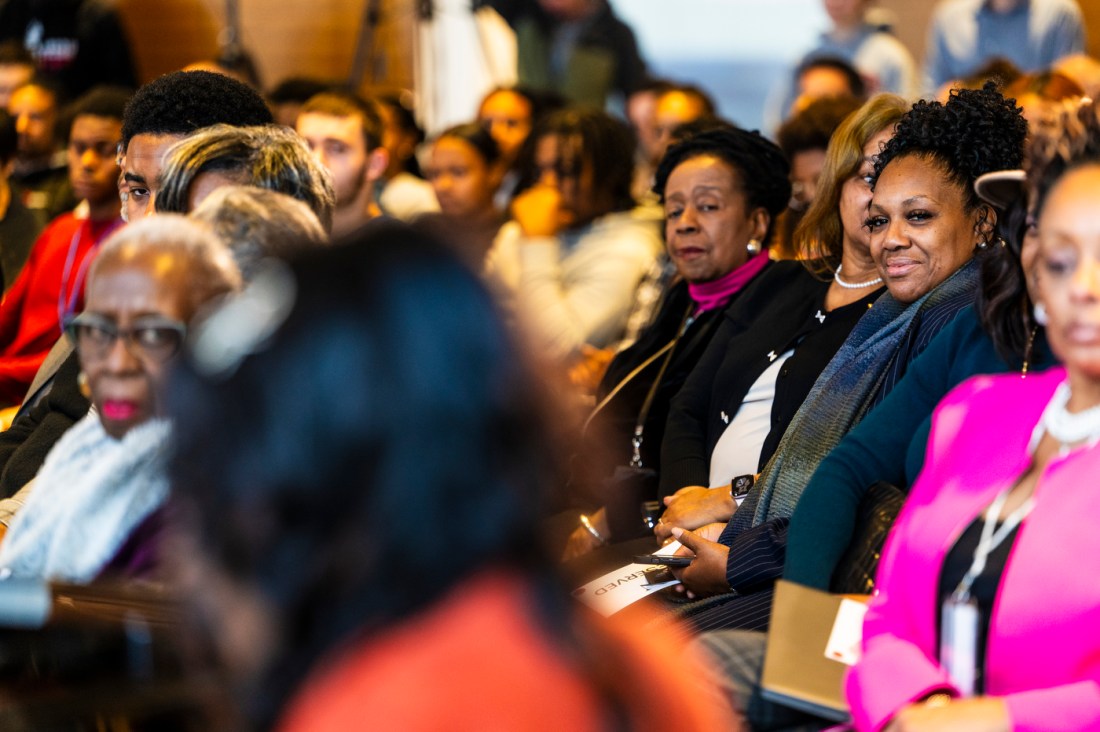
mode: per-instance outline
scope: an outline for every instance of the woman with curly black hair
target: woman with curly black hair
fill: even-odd
[[[772,588],[783,567],[788,522],[807,483],[820,462],[861,419],[889,393],[906,372],[910,363],[945,325],[974,302],[979,270],[973,253],[991,246],[997,213],[972,190],[975,179],[985,172],[1020,166],[1027,126],[1015,104],[992,88],[955,91],[946,104],[920,101],[906,114],[876,160],[874,190],[867,223],[871,233],[871,252],[889,291],[864,316],[818,380],[743,503],[726,526],[705,526],[697,533],[677,528],[671,531],[697,559],[681,572],[683,582],[692,593],[711,595],[736,591],[736,595],[692,616],[698,628],[706,630],[726,628],[763,629],[767,626]]]

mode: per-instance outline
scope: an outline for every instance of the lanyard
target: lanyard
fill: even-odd
[[[952,599],[961,602],[967,601],[974,581],[984,571],[989,556],[1018,526],[1034,507],[1034,496],[1030,497],[1007,517],[999,529],[995,529],[997,520],[1014,485],[1010,487],[998,495],[987,511],[980,540],[975,552],[973,562],[952,595]]]
[[[90,218],[81,221],[71,240],[62,274],[61,285],[58,297],[58,321],[60,326],[64,328],[66,318],[72,314],[77,300],[82,290],[83,283],[86,272],[101,242],[118,226],[118,222],[113,223],[94,241],[78,267],[75,278],[69,283],[75,258],[86,226],[90,235],[94,229]]]

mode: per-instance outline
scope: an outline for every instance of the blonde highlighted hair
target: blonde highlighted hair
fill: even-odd
[[[822,276],[833,273],[842,253],[844,233],[839,208],[844,183],[857,174],[863,162],[865,145],[878,133],[895,125],[910,108],[911,104],[900,96],[885,93],[876,95],[847,117],[834,132],[830,140],[815,199],[793,234],[793,245],[797,258],[801,260],[816,274]]]

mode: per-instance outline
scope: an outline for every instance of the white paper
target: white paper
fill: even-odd
[[[573,591],[572,595],[604,616],[609,616],[637,601],[659,590],[678,583],[674,580],[654,585],[646,584],[646,571],[652,569],[653,565],[632,563],[604,575],[588,583]]]
[[[841,601],[825,650],[825,657],[851,666],[859,660],[862,635],[863,620],[867,610],[866,604],[846,598]]]

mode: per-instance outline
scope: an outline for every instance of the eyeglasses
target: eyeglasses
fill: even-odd
[[[152,317],[141,320],[136,326],[126,329],[119,328],[112,320],[94,314],[84,313],[70,319],[65,325],[65,332],[83,356],[96,358],[106,356],[116,339],[122,338],[131,353],[149,361],[164,362],[178,353],[186,337],[187,329],[184,324],[167,318]]]

